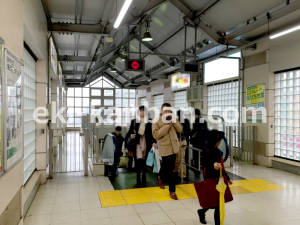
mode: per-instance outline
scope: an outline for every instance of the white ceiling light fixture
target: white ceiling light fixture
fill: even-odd
[[[126,0],[116,20],[114,26],[114,28],[118,28],[124,17],[129,8],[129,7],[132,2],[132,0]]]
[[[299,24],[296,26],[292,27],[280,32],[276,33],[272,35],[270,35],[270,39],[274,39],[278,37],[282,36],[295,31],[300,30],[300,26]]]

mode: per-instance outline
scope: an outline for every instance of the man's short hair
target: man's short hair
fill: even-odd
[[[161,109],[163,109],[165,107],[171,107],[171,104],[169,103],[163,103]]]
[[[200,116],[201,116],[201,113],[199,109],[195,109],[195,115]]]
[[[122,131],[122,127],[120,126],[116,126],[115,130],[118,131]]]
[[[139,111],[145,111],[145,106],[140,106],[139,109]]]

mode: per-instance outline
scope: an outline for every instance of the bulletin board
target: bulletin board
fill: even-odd
[[[247,109],[250,107],[252,107],[256,109],[256,121],[254,122],[258,123],[262,123],[263,121],[263,112],[258,110],[257,109],[263,107],[265,107],[265,87],[264,83],[259,85],[247,86],[247,106],[246,104]],[[253,111],[249,110],[247,112],[247,122],[252,122],[253,116]]]
[[[23,130],[22,129],[22,89],[23,67],[23,62],[18,59],[15,55],[6,48],[4,54],[5,59],[4,74],[4,88],[6,98],[4,99],[5,107],[5,115],[4,124],[5,128],[3,129],[5,133],[4,138],[5,142],[4,145],[5,155],[4,153],[5,161],[5,169],[8,170],[16,164],[19,160],[23,158],[22,135]]]

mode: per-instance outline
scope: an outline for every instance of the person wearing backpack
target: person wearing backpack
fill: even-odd
[[[137,175],[137,187],[146,186],[146,168],[147,170],[146,162],[147,156],[152,147],[156,147],[156,141],[152,135],[152,124],[148,121],[144,121],[146,120],[145,115],[145,111],[146,111],[144,106],[140,106],[139,111],[140,117],[138,122],[135,118],[131,122],[130,128],[125,138],[126,142],[126,146],[129,151],[133,152],[133,156],[135,161],[135,167]],[[141,172],[142,174],[142,181],[141,178]]]
[[[201,117],[201,113],[199,109],[195,109],[195,120],[191,134],[191,139],[190,141],[193,146],[194,147],[203,150],[205,147],[206,143],[207,135],[209,131],[207,124],[207,122]],[[199,155],[199,151],[195,150],[193,150],[193,161],[194,167],[199,168],[199,158],[198,160]]]

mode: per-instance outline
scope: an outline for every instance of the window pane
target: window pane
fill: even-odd
[[[88,114],[89,114],[89,108],[82,108],[82,112]]]
[[[68,118],[67,122],[67,126],[70,127],[74,127],[74,118]]]
[[[103,81],[103,88],[113,88],[113,86],[109,83],[105,81]]]
[[[128,98],[128,89],[123,89],[123,96],[124,98]]]
[[[113,100],[109,99],[105,99],[104,102],[104,106],[113,106]]]
[[[118,97],[122,97],[122,89],[115,89],[115,96]]]
[[[128,99],[123,99],[123,107],[128,107],[129,103],[128,105]]]
[[[77,88],[73,89],[75,90],[75,97],[81,97],[82,95],[82,88]]]
[[[113,90],[104,90],[104,96],[113,96]]]
[[[75,108],[75,117],[81,117],[82,115],[82,109],[80,108]]]
[[[130,107],[135,107],[135,99],[130,99]]]
[[[68,97],[67,100],[67,105],[68,107],[73,106],[74,106],[74,98],[72,98]]]
[[[68,108],[67,113],[67,117],[74,117],[74,108]]]
[[[104,114],[105,116],[112,115],[114,112],[114,110],[112,109],[104,109]]]
[[[101,96],[101,90],[97,89],[91,89],[91,95],[94,96]]]
[[[82,107],[82,98],[75,98],[75,107]]]
[[[75,118],[75,127],[80,127],[82,124],[82,118]]]
[[[91,86],[92,87],[98,87],[102,88],[102,79],[99,80],[101,81],[98,80],[92,83]]]
[[[135,98],[135,90],[130,90],[130,98]]]
[[[101,106],[101,100],[99,99],[91,99],[91,105],[94,106]]]
[[[118,107],[122,107],[122,99],[120,98],[116,98],[116,102],[115,106]]]
[[[71,97],[75,96],[74,95],[74,88],[68,88],[67,95]]]
[[[85,97],[89,97],[89,88],[84,88],[82,89],[83,91],[83,95],[81,96]]]
[[[82,98],[83,103],[82,106],[85,107],[89,107],[89,98]]]

